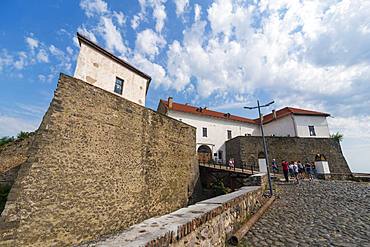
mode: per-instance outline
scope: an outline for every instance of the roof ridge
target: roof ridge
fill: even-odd
[[[255,121],[252,119],[240,116],[214,110],[207,107],[193,106],[195,105],[186,104],[175,102],[173,102],[173,106],[179,105],[178,106],[180,107],[176,109],[176,107],[172,107],[172,110],[186,112],[188,113],[200,115],[212,117],[226,120],[237,121],[246,123],[255,124]],[[163,102],[166,108],[168,109],[168,100],[166,100],[160,99],[160,102]],[[203,109],[199,112],[198,109]],[[196,112],[194,112],[194,109],[196,109]],[[204,114],[204,113],[208,113],[209,114]]]
[[[206,116],[218,118],[228,120],[243,122],[253,124],[259,124],[259,118],[252,119],[228,113],[221,112],[206,108],[195,106],[188,104],[184,104],[176,102],[173,102],[172,110],[184,112]],[[305,110],[305,109],[290,107],[288,106],[275,111],[276,118],[273,117],[273,113],[271,112],[263,116],[264,118],[264,124],[266,124],[277,119],[282,118],[291,114],[301,115],[324,116],[330,116],[330,114],[311,110]],[[161,99],[159,100],[164,103],[165,106],[168,110],[168,101]],[[201,111],[198,110],[200,107]]]

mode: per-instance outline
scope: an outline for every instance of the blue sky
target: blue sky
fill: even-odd
[[[248,117],[256,117],[256,113],[242,110],[243,105],[253,105],[257,98],[266,101],[274,99],[276,103],[268,111],[286,106],[292,106],[328,112],[333,116],[329,121],[331,131],[344,133],[343,150],[353,171],[370,172],[370,115],[370,14],[370,1],[296,1],[292,0],[266,1],[217,0],[213,1],[166,0],[110,1],[103,0],[37,1],[3,0],[0,5],[2,10],[0,20],[0,136],[14,135],[21,130],[33,130],[37,128],[52,98],[59,73],[73,74],[79,49],[74,35],[78,31],[112,52],[140,68],[153,77],[147,100],[147,106],[156,110],[159,99],[173,96],[175,101],[186,102]]]

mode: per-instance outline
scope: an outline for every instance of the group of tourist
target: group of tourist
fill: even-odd
[[[313,180],[314,177],[316,177],[316,168],[314,163],[312,162],[307,162],[304,164],[301,163],[301,161],[293,161],[289,162],[285,160],[282,160],[281,164],[286,183],[287,182],[289,181],[289,176],[295,179],[298,184],[300,179],[308,178],[309,180]],[[272,165],[272,169],[273,173],[278,173],[279,169],[277,161],[273,158]]]

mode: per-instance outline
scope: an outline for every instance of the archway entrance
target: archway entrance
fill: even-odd
[[[212,158],[212,152],[208,145],[201,145],[198,149],[197,151],[198,155],[198,162],[201,163],[208,163]]]

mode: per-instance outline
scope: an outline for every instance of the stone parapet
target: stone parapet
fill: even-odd
[[[275,158],[279,165],[280,173],[282,169],[280,165],[282,160],[307,162],[314,162],[316,154],[323,154],[327,159],[331,173],[346,174],[352,174],[342,152],[340,144],[338,141],[332,138],[313,138],[291,137],[272,137],[270,136],[266,138],[270,161]],[[253,163],[257,164],[257,160],[260,155],[263,154],[263,145],[262,138],[258,136],[239,136],[227,141],[226,144],[226,149],[227,159],[234,158],[237,166],[239,166],[247,164],[247,166]]]
[[[143,246],[147,247],[154,246],[171,246],[175,247],[186,246],[225,246],[226,242],[230,236],[258,210],[263,203],[263,190],[261,186],[251,186],[249,187],[243,187],[237,191],[196,203],[196,204],[178,210],[166,215],[149,219],[130,227],[129,229],[115,235],[109,236],[97,241],[84,244],[83,247],[100,246],[108,247],[113,246],[127,246],[138,247]]]

